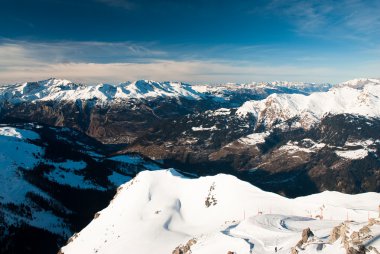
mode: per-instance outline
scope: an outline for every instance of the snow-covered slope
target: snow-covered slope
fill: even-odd
[[[48,229],[50,232],[69,234],[70,230],[64,224],[63,220],[55,215],[50,211],[44,210],[32,204],[28,197],[32,194],[40,196],[55,205],[66,211],[59,203],[44,192],[24,179],[23,180],[22,173],[19,169],[32,170],[42,159],[44,152],[43,148],[32,143],[32,141],[39,139],[39,135],[32,131],[3,126],[5,127],[0,127],[0,207],[0,216],[4,210],[6,216],[2,217],[5,221],[4,225],[11,224],[16,224],[22,222],[36,227]],[[24,207],[25,211],[18,213],[13,213],[11,209],[6,208],[11,206],[18,207]]]
[[[296,123],[296,127],[308,128],[320,120],[324,116],[328,114],[347,114],[360,115],[370,117],[380,117],[380,80],[374,79],[359,79],[346,82],[326,92],[313,93],[309,96],[297,94],[273,94],[263,100],[257,101],[247,101],[237,110],[237,114],[243,116],[250,114],[254,115],[259,123],[269,128],[276,124],[298,117],[300,118]]]
[[[332,229],[347,219],[356,221],[356,225],[365,225],[369,217],[377,217],[380,194],[368,193],[357,195],[349,195],[333,192],[329,192],[293,199],[288,199],[275,194],[263,191],[230,175],[220,175],[190,179],[184,177],[172,169],[151,172],[142,172],[129,182],[120,187],[116,196],[107,208],[98,213],[89,225],[71,238],[66,246],[61,249],[61,253],[69,254],[110,253],[191,253],[195,254],[204,253],[258,253],[262,254],[273,253],[276,246],[279,253],[289,253],[299,240],[303,229],[310,227],[316,236],[301,246],[300,253],[345,253],[342,245],[339,241],[328,244],[328,238]],[[380,241],[375,238],[369,245],[380,248]],[[380,227],[373,226],[372,230],[380,234]],[[318,246],[322,246],[322,251],[317,251]],[[177,248],[178,252],[172,252]],[[178,251],[182,248],[183,252]]]
[[[53,253],[57,251],[57,246],[62,244],[74,231],[80,229],[91,220],[94,212],[105,207],[119,185],[129,180],[138,172],[142,170],[156,170],[160,168],[159,164],[141,157],[135,154],[127,154],[115,156],[106,156],[98,146],[97,142],[80,133],[68,128],[56,128],[31,124],[6,125],[0,124],[0,253],[24,253],[26,249],[31,249],[33,253]],[[38,242],[49,241],[44,245],[38,245]],[[33,241],[37,242],[34,246]]]

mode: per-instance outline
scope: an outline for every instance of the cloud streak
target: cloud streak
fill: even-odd
[[[285,80],[307,80],[311,77],[317,75],[321,77],[320,81],[328,80],[329,76],[333,74],[333,71],[325,68],[301,68],[293,66],[278,66],[274,67],[249,65],[236,65],[224,63],[201,61],[156,61],[148,63],[110,63],[106,64],[90,63],[42,64],[38,62],[36,66],[31,65],[27,67],[13,67],[9,68],[5,71],[0,71],[0,79],[3,84],[33,80],[41,80],[52,76],[57,77],[70,79],[79,82],[94,84],[99,83],[117,83],[129,80],[147,79],[160,80],[175,80],[193,83],[213,83],[236,82],[264,81],[280,79]]]
[[[340,1],[322,0],[312,0],[308,1],[290,0],[286,1],[276,0],[272,0],[266,5],[266,9],[275,15],[282,16],[289,22],[293,24],[299,34],[329,38],[351,39],[372,42],[379,42],[380,34],[380,17],[378,14],[380,7],[380,2],[376,0],[344,0]]]
[[[154,46],[150,44],[136,44],[128,42],[109,42],[87,41],[78,41],[42,42],[33,42],[9,40],[0,41],[0,56],[5,57],[0,60],[0,65],[3,61],[7,62],[12,55],[13,61],[19,61],[23,62],[27,58],[39,59],[45,61],[57,63],[68,62],[93,61],[103,63],[114,61],[144,61],[144,59],[158,58],[165,58],[167,53],[161,50],[152,49]]]
[[[247,46],[239,47],[227,46],[208,50],[219,57],[210,57],[205,50],[195,55],[190,56],[185,52],[170,52],[158,49],[157,45],[149,44],[94,42],[56,42],[52,43],[40,42],[29,42],[6,40],[0,43],[0,84],[6,84],[34,80],[41,80],[51,77],[70,79],[74,81],[93,84],[100,83],[117,83],[129,80],[143,79],[162,80],[174,80],[192,83],[214,83],[264,81],[282,80],[297,81],[328,82],[336,82],[360,76],[378,76],[379,63],[375,61],[360,65],[334,67],[330,64],[324,64],[332,60],[323,56],[308,55],[287,51],[281,56],[282,50],[260,46]],[[255,58],[232,57],[236,54],[247,54],[247,52],[260,56]],[[220,51],[230,48],[230,53],[220,56]],[[267,55],[276,55],[274,59],[264,60]],[[289,61],[290,56],[293,56],[293,61]],[[193,52],[191,47],[188,51]]]
[[[100,3],[103,3],[108,5],[112,7],[116,7],[121,8],[128,10],[131,10],[135,8],[136,6],[137,5],[129,0],[94,0]]]

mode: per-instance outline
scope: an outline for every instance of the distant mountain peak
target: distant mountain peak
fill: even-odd
[[[27,82],[19,84],[5,86],[0,89],[0,97],[14,103],[36,101],[71,101],[95,99],[100,102],[111,102],[115,100],[142,99],[176,97],[181,97],[189,99],[200,99],[203,95],[197,91],[193,90],[191,86],[180,82],[158,82],[150,80],[139,80],[132,82],[121,83],[118,85],[104,84],[100,84],[93,86],[74,83],[64,79],[50,78],[50,79],[34,82]]]
[[[354,79],[343,82],[338,85],[338,87],[344,86],[353,87],[351,88],[361,89],[366,85],[370,84],[375,85],[380,85],[380,79],[374,78],[356,78],[358,79]]]
[[[380,93],[380,80],[374,79],[355,79],[357,80],[348,81],[337,86],[326,92],[317,92],[309,95],[293,94],[272,94],[263,100],[251,101],[246,102],[237,110],[237,114],[244,116],[248,114],[254,115],[259,124],[271,128],[287,121],[295,117],[299,117],[298,127],[309,128],[327,114],[350,114],[367,116],[372,117],[380,117],[380,100],[378,96]]]

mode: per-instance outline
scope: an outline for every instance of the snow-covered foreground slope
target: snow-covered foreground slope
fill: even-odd
[[[295,127],[299,127],[308,128],[319,121],[322,117],[328,114],[348,114],[365,116],[370,117],[380,117],[380,80],[376,79],[358,79],[343,83],[327,92],[320,92],[309,95],[293,94],[273,94],[263,100],[257,101],[248,101],[241,106],[237,111],[238,115],[246,116],[248,114],[252,114],[257,119],[258,123],[268,127],[272,127],[293,118],[299,117],[299,120],[295,122]]]
[[[301,238],[301,231],[309,226],[316,236],[310,237],[299,249],[300,253],[346,253],[340,241],[328,243],[331,230],[347,219],[356,221],[346,226],[352,231],[366,225],[369,217],[377,217],[380,193],[368,193],[356,195],[348,195],[335,192],[325,192],[310,196],[293,199],[288,199],[278,195],[261,190],[232,176],[220,175],[190,179],[184,177],[172,169],[150,172],[142,172],[129,182],[120,187],[116,196],[107,208],[98,213],[93,221],[79,233],[73,236],[61,252],[67,254],[106,253],[191,253],[185,250],[191,249],[192,254],[209,253],[226,253],[230,251],[237,253],[273,253],[276,246],[279,253],[289,253]],[[380,226],[375,223],[371,227],[373,235],[380,234]],[[368,245],[380,248],[380,241],[375,239]],[[323,215],[323,220],[317,219]]]

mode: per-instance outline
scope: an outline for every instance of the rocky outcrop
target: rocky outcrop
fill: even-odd
[[[291,249],[291,253],[289,254],[298,254],[299,253],[297,249],[295,248],[297,247],[292,247]]]
[[[330,243],[334,243],[335,242],[339,239],[343,239],[342,240],[343,243],[347,237],[347,225],[344,223],[341,224],[333,228],[330,234],[329,241]]]
[[[310,239],[308,238],[314,237],[314,233],[312,232],[310,228],[307,228],[303,230],[302,233],[302,239],[301,239],[303,243],[305,243]]]
[[[197,240],[193,238],[186,243],[187,244],[177,246],[173,251],[172,254],[191,254],[191,247],[198,242],[197,241]]]
[[[208,195],[205,201],[205,205],[207,208],[211,206],[215,206],[217,203],[217,201],[214,194],[213,193],[215,189],[215,183],[213,183],[210,187]]]
[[[380,225],[380,217],[379,219],[371,218],[370,217],[368,224],[368,226],[379,225]]]
[[[346,254],[365,254],[370,250],[376,253],[377,249],[372,246],[366,246],[365,243],[371,240],[373,237],[371,234],[371,227],[376,224],[380,224],[380,221],[375,219],[370,219],[367,225],[365,225],[357,231],[353,231],[350,228],[352,222],[345,222],[333,228],[333,229],[330,235],[329,242],[332,244],[336,242],[340,239],[340,242],[346,251]]]
[[[313,240],[314,234],[311,230],[310,228],[307,228],[302,231],[302,235],[301,240],[297,243],[295,247],[292,248],[292,253],[294,250],[294,253],[298,253],[298,249],[299,249],[303,250],[305,245],[306,244],[312,240]]]

